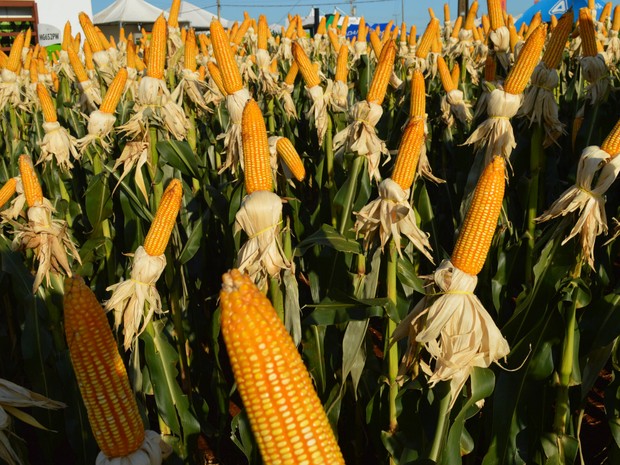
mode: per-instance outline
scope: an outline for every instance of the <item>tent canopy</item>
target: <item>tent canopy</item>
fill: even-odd
[[[195,29],[209,29],[212,19],[218,16],[187,1],[182,1],[180,6],[179,17],[179,22],[185,22]],[[230,27],[232,23],[226,19],[220,18],[220,23],[225,27]]]
[[[162,9],[158,8],[151,4],[143,0],[117,0],[106,8],[94,15],[93,24],[133,23],[154,23],[162,12]]]
[[[515,23],[515,27],[518,29],[521,25],[523,23],[529,24],[531,20],[536,13],[541,12],[543,21],[548,23],[551,19],[551,15],[555,15],[558,18],[564,14],[571,6],[575,14],[574,20],[577,21],[579,9],[588,6],[588,0],[542,0],[535,4],[528,9],[523,14]],[[596,3],[596,8],[598,12],[603,9],[604,5],[601,1],[597,0]]]

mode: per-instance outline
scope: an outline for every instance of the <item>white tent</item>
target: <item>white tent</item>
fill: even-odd
[[[189,23],[192,28],[199,30],[209,29],[212,19],[218,16],[193,4],[187,1],[182,1],[181,3],[179,15],[179,21]],[[230,27],[231,22],[225,19],[221,18],[220,19],[221,24],[225,27]]]
[[[153,23],[162,12],[162,9],[156,7],[143,0],[117,0],[106,8],[94,15],[93,23],[97,25],[104,24],[149,23]]]

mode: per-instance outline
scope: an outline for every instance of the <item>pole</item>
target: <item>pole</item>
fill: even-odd
[[[404,0],[401,0],[401,23],[404,23],[405,21],[404,4]]]
[[[469,1],[467,0],[459,0],[458,3],[458,12],[459,16],[466,16],[469,9]]]
[[[220,0],[217,0],[217,13],[218,21],[222,20],[221,19],[220,11],[221,7],[221,3]]]
[[[319,9],[320,8],[316,7],[314,9],[314,20],[313,35],[317,33],[318,27],[320,20],[320,16]]]

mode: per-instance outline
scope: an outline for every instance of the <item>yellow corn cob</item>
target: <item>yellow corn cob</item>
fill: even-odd
[[[479,29],[476,27],[475,26],[472,30],[472,34],[474,41],[479,41],[481,40],[480,35]]]
[[[280,137],[276,143],[276,150],[278,155],[282,159],[293,175],[298,181],[302,181],[305,177],[305,169],[302,160],[297,151],[289,139],[285,137]]]
[[[200,47],[200,51],[204,57],[208,57],[209,55],[208,50],[208,46],[210,42],[208,38],[205,34],[201,34],[198,36],[198,40]]]
[[[61,45],[61,49],[66,51],[71,47],[73,38],[72,37],[72,30],[70,21],[66,21],[63,31],[63,37]]]
[[[297,14],[298,19],[297,22],[297,35],[299,38],[304,37],[306,37],[306,33],[305,33],[301,19]]]
[[[398,27],[394,27],[393,29],[390,37],[392,41],[396,41],[398,38],[400,29]]]
[[[25,37],[23,32],[20,32],[15,38],[11,47],[6,69],[16,73],[21,63],[21,56]]]
[[[37,61],[38,67],[38,73],[43,75],[45,74],[49,74],[47,68],[43,59],[39,57]]]
[[[474,26],[474,21],[475,21],[478,9],[478,2],[474,1],[471,5],[468,11],[463,27],[466,30],[472,30]]]
[[[370,42],[374,53],[376,58],[378,60],[381,54],[382,48],[382,44],[380,39],[376,31],[372,30],[370,32]]]
[[[340,48],[337,59],[337,63],[335,77],[335,81],[347,82],[348,72],[348,46],[344,46]]]
[[[618,32],[620,29],[620,5],[616,5],[614,9],[614,11],[612,25],[611,29],[614,31]]]
[[[85,69],[83,65],[76,52],[75,52],[71,46],[67,51],[70,63],[75,74],[78,82],[84,82],[89,79]]]
[[[105,313],[94,294],[79,276],[65,278],[64,291],[64,320],[67,343],[75,373],[94,436],[103,454],[110,458],[123,457],[130,455],[140,447],[144,439],[145,431],[123,362],[120,356]]]
[[[196,59],[198,52],[195,35],[195,31],[192,27],[188,33],[186,37],[185,43],[184,58],[184,68],[189,70],[193,72],[197,70],[197,63]]]
[[[616,124],[612,130],[603,142],[600,148],[609,154],[612,159],[620,153],[620,119]]]
[[[81,41],[81,34],[79,31],[74,38],[73,41],[73,48],[76,53],[78,53],[80,49]]]
[[[451,257],[452,264],[461,271],[474,276],[480,272],[484,264],[494,235],[503,201],[505,185],[505,158],[501,156],[496,156],[483,171],[476,186],[471,204],[465,218]]]
[[[302,47],[297,42],[293,42],[292,47],[292,54],[305,82],[307,88],[311,88],[320,84],[319,76]]]
[[[236,269],[224,275],[220,299],[222,307],[221,323],[223,336],[239,391],[265,465],[286,464],[318,464],[345,465],[341,453],[308,372],[293,342],[269,301],[258,289],[247,275],[243,275]]]
[[[612,3],[613,2],[607,2],[604,6],[598,21],[604,24],[605,24],[611,13]]]
[[[147,254],[151,256],[158,256],[164,253],[168,243],[180,209],[183,194],[181,181],[177,179],[172,179],[168,185],[162,196],[160,204],[144,242],[144,248]]]
[[[326,17],[324,16],[322,16],[320,20],[319,24],[317,28],[317,34],[321,34],[322,35],[326,34],[327,30],[326,25]]]
[[[277,57],[274,57],[271,62],[269,67],[269,71],[272,73],[277,73],[278,71],[278,62]]]
[[[98,34],[90,19],[86,13],[82,12],[79,15],[79,20],[86,37],[86,39],[91,48],[92,52],[95,53],[104,50],[102,45]]]
[[[337,27],[340,19],[340,13],[338,12],[337,11],[334,15],[333,20],[331,24],[331,27]]]
[[[450,37],[454,39],[458,39],[459,33],[462,27],[463,17],[464,16],[458,16],[456,20],[452,31]]]
[[[240,45],[251,23],[250,19],[246,18],[241,24],[234,36],[232,40],[232,42],[236,45]]]
[[[146,65],[142,59],[137,55],[135,57],[135,69],[139,72],[141,72],[145,70],[146,69]]]
[[[496,61],[493,55],[489,54],[486,59],[484,71],[484,78],[487,82],[491,82],[495,81],[496,77],[496,65],[497,67]]]
[[[399,41],[400,42],[407,42],[407,26],[405,22],[402,22],[400,30]]]
[[[104,50],[110,49],[111,45],[109,41],[103,33],[99,27],[95,26],[95,30],[99,39],[99,41]]]
[[[487,15],[482,15],[481,19],[481,23],[484,34],[487,35],[491,28],[490,21]],[[476,27],[473,28],[476,29]]]
[[[573,27],[573,12],[570,8],[560,19],[549,40],[543,56],[542,60],[549,69],[557,69],[561,61],[568,37]]]
[[[424,118],[417,118],[410,120],[405,129],[402,136],[394,169],[391,179],[399,185],[402,189],[406,190],[410,188],[414,180],[421,150],[425,141],[424,130]]]
[[[588,0],[588,8],[591,10],[595,8],[596,4],[596,0]]]
[[[126,64],[127,68],[131,68],[135,69],[136,67],[136,56],[135,45],[130,41],[127,42],[126,53]]]
[[[426,29],[418,45],[416,52],[416,56],[419,58],[425,59],[428,55],[434,40],[439,31],[440,24],[438,18],[433,18],[428,24]]]
[[[450,22],[450,8],[448,3],[444,3],[443,7],[444,17],[444,22]]]
[[[576,142],[578,134],[582,126],[584,119],[583,113],[581,116],[577,115],[574,119],[572,124],[571,139],[572,146],[573,150],[574,150],[576,146]]]
[[[120,68],[116,76],[110,85],[102,101],[100,108],[101,112],[110,114],[114,114],[124,90],[128,75],[126,68]]]
[[[383,48],[379,61],[374,74],[373,79],[366,98],[367,102],[381,105],[385,97],[390,78],[392,74],[396,52],[396,48],[393,42],[389,41]]]
[[[417,68],[413,73],[411,81],[411,90],[410,113],[410,119],[419,118],[424,118],[426,111],[426,105],[425,82],[422,72]]]
[[[217,65],[212,62],[208,62],[207,65],[208,70],[211,77],[222,94],[222,95],[227,96],[228,94],[224,86],[223,79],[220,71]]]
[[[516,63],[509,73],[504,84],[504,90],[509,93],[517,95],[522,93],[527,85],[534,69],[540,60],[540,55],[545,42],[546,34],[546,25],[540,25],[530,36],[526,41],[519,55]]]
[[[504,26],[504,18],[501,4],[500,0],[487,0],[487,7],[489,15],[491,29],[494,31],[499,28]]]
[[[23,68],[29,70],[31,65],[33,54],[33,53],[32,49],[29,49],[25,59]]]
[[[435,53],[439,54],[442,50],[442,45],[440,35],[439,37],[439,33],[435,38],[432,45],[431,50],[434,54]]]
[[[432,7],[428,7],[428,11],[430,19],[431,19],[435,18],[435,14],[433,9]]]
[[[32,35],[32,31],[30,27],[26,30],[25,37],[23,47],[27,49],[30,47]]]
[[[119,43],[125,43],[127,42],[127,38],[125,32],[125,30],[123,26],[121,26],[119,30]]]
[[[37,60],[32,59],[30,65],[29,69],[30,79],[30,83],[37,83],[38,81],[38,73]]]
[[[0,67],[5,68],[8,61],[8,57],[1,49],[0,52]]]
[[[226,31],[227,33],[228,41],[230,42],[232,36],[233,38],[239,28],[239,24],[238,21],[235,21],[232,27],[230,28]]]
[[[294,83],[299,70],[299,68],[296,61],[293,61],[285,78],[284,82],[288,85],[293,85]]]
[[[51,97],[47,89],[40,81],[37,85],[37,93],[42,109],[45,121],[49,123],[50,122],[57,122],[57,115],[55,107]]]
[[[180,10],[181,2],[181,0],[173,0],[170,9],[168,20],[168,26],[176,28],[177,27],[179,27],[178,18]]]
[[[358,27],[358,31],[357,38],[358,41],[366,41],[367,33],[365,21],[365,17],[361,17],[360,20]]]
[[[412,25],[409,32],[408,41],[408,45],[412,47],[416,45],[417,41],[417,29],[416,25]]]
[[[56,72],[52,70],[51,75],[53,86],[53,88],[56,93],[59,91],[59,85],[60,85],[58,76]]]
[[[526,36],[529,29],[529,27],[527,24],[523,23],[522,23],[518,32],[518,34],[521,38],[522,37]]]
[[[549,32],[552,33],[554,32],[556,27],[557,27],[558,21],[555,15],[551,15],[550,25],[549,28]]]
[[[339,53],[340,47],[339,37],[337,33],[331,28],[330,28],[327,33],[331,44],[336,54]]]
[[[246,104],[243,111],[242,120],[242,139],[244,159],[245,184],[246,192],[250,194],[256,191],[273,191],[273,185],[272,174],[270,164],[270,157],[269,146],[264,118],[258,105],[254,99],[250,99]]]
[[[258,49],[267,50],[268,42],[268,33],[269,29],[267,20],[265,15],[260,14],[258,22],[258,29],[257,34],[258,38],[257,43]]]
[[[19,169],[27,205],[30,207],[34,206],[43,202],[43,198],[42,189],[30,157],[26,155],[21,155],[18,161]]]
[[[4,205],[16,192],[17,178],[10,178],[2,187],[0,190],[0,207]]]
[[[520,38],[518,33],[514,25],[513,24],[509,24],[508,26],[510,35],[510,47],[512,52],[514,53],[516,45],[520,40]]]
[[[346,33],[348,26],[349,20],[349,16],[345,16],[343,19],[343,21],[339,29],[339,35],[344,36],[346,35]]]
[[[596,35],[594,25],[589,8],[581,8],[579,12],[579,29],[582,47],[582,56],[596,56],[597,54]]]
[[[451,78],[453,83],[456,89],[457,87],[457,90],[459,86],[460,74],[460,68],[459,63],[455,62],[451,71]]]
[[[204,65],[201,65],[198,69],[198,79],[199,81],[204,82],[206,77],[206,69]]]
[[[386,26],[382,33],[381,40],[383,46],[391,36],[391,33],[394,21],[390,20]]]
[[[296,28],[296,20],[291,20],[293,19],[289,14],[289,23],[283,35],[285,37],[290,39],[294,33]]]
[[[113,36],[111,35],[109,40],[110,46],[110,48],[115,49],[117,48],[116,42]]]
[[[165,70],[166,60],[167,24],[162,13],[155,22],[151,34],[151,39],[149,48],[147,68],[147,76],[156,79],[163,79]]]
[[[542,22],[542,16],[540,12],[537,12],[534,16],[531,21],[527,27],[527,31],[524,37],[526,41],[530,36],[538,27]],[[522,24],[525,25],[525,23]]]
[[[228,95],[240,90],[243,88],[243,84],[240,72],[224,29],[219,21],[213,20],[210,27],[212,45],[217,64],[222,76],[223,85]]]
[[[457,89],[453,82],[451,76],[450,71],[443,57],[444,56],[438,56],[437,61],[438,69],[443,87],[446,93],[447,93]]]

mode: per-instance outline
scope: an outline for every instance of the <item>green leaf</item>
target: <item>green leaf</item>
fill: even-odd
[[[419,278],[416,274],[415,269],[413,265],[407,258],[399,257],[397,263],[397,276],[399,281],[408,286],[412,288],[417,292],[424,295],[425,293],[423,280]]]
[[[185,175],[191,176],[197,179],[201,179],[199,173],[200,171],[196,160],[197,158],[187,141],[181,141],[171,140],[169,141],[161,141],[157,142],[157,150],[159,154],[159,162],[161,166],[170,165],[182,172]]]
[[[199,220],[192,224],[191,232],[179,256],[178,260],[180,265],[184,265],[193,258],[200,248],[201,242],[204,236],[204,228],[203,223],[206,223],[210,217],[210,213],[209,210],[205,210]]]
[[[366,356],[364,348],[364,343],[368,328],[369,319],[350,322],[347,325],[342,343],[342,349],[343,353],[342,360],[342,384],[344,388],[347,377],[351,374],[353,385],[355,398],[357,399],[357,387],[365,364]]]
[[[389,304],[389,299],[385,298],[381,299],[354,299],[343,296],[341,300],[337,301],[329,298],[324,299],[320,304],[306,306],[315,309],[304,321],[303,324],[331,325],[356,320],[364,320],[371,317],[379,317],[383,315],[384,309]]]
[[[86,211],[89,222],[96,231],[100,231],[102,222],[111,216],[113,212],[113,207],[111,199],[111,192],[107,180],[107,176],[102,174],[93,177],[85,194],[85,199]]]
[[[362,249],[360,245],[357,241],[349,239],[342,235],[332,227],[324,224],[319,230],[298,244],[295,251],[295,256],[303,256],[308,249],[315,245],[321,245],[332,248],[338,251],[347,253],[362,254]]]

